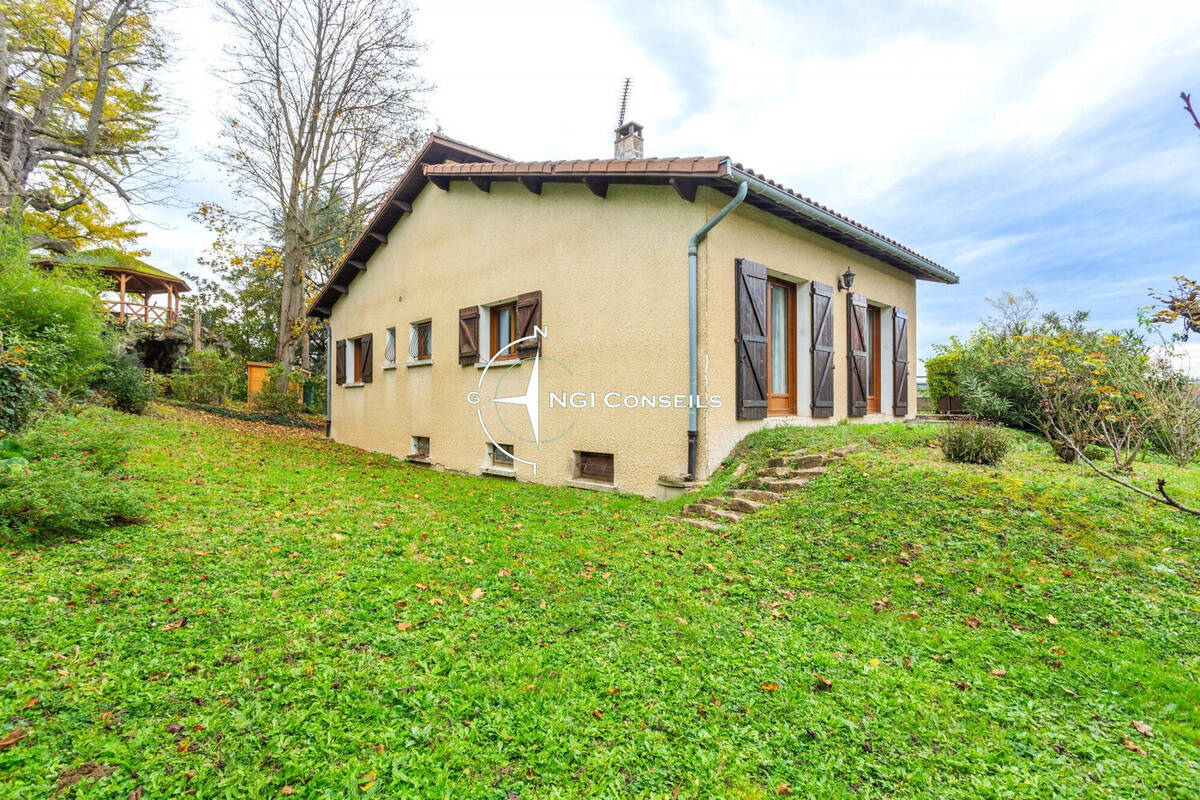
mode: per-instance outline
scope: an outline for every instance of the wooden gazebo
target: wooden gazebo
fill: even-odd
[[[73,254],[56,262],[97,271],[113,279],[113,287],[102,300],[108,311],[121,323],[136,319],[147,325],[174,325],[178,320],[181,294],[191,290],[183,279],[150,265],[131,255],[112,248],[98,248]],[[152,299],[159,295],[165,295],[165,302],[157,305]]]

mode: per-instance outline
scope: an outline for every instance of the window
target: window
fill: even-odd
[[[866,399],[868,412],[879,413],[881,408],[881,308],[874,306],[868,306],[865,335],[866,340],[865,345],[868,360],[867,367],[867,378],[868,390]]]
[[[335,358],[336,380],[337,385],[358,386],[372,381],[372,334],[367,333],[357,337],[339,340],[335,344]]]
[[[424,362],[432,360],[431,347],[431,321],[427,320],[414,323],[410,326],[410,339],[409,356],[411,362]]]
[[[429,437],[425,436],[411,436],[412,444],[412,450],[410,458],[425,460],[429,460],[430,450],[430,442]]]
[[[605,483],[614,483],[614,456],[609,453],[599,453],[587,451],[577,451],[575,459],[575,478]]]
[[[509,444],[503,444],[496,445],[489,442],[488,447],[489,458],[492,466],[504,468],[512,468],[514,463],[512,455],[515,451],[513,445]]]
[[[490,328],[490,355],[502,359],[518,357],[516,353],[510,346],[516,335],[516,302],[493,306],[489,308]]]
[[[773,279],[768,279],[767,287],[768,377],[767,414],[796,414],[796,306],[794,285]]]
[[[385,337],[384,361],[383,368],[394,368],[396,364],[396,328],[386,328]]]

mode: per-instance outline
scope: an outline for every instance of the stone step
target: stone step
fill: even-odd
[[[829,451],[830,454],[844,457],[859,450],[862,446],[858,444],[849,444],[833,448]]]
[[[671,520],[689,525],[706,531],[715,533],[725,531],[725,526],[711,520],[705,519],[687,517],[671,516]]]
[[[776,492],[789,492],[798,490],[803,488],[808,481],[804,479],[778,479],[774,480],[766,480],[766,488],[771,491]]]
[[[725,492],[726,496],[730,497],[747,499],[762,503],[767,503],[776,502],[783,499],[782,495],[772,492],[759,489],[732,489]]]
[[[760,509],[766,504],[762,502],[740,497],[731,497],[726,499],[726,503],[725,507],[730,510],[742,513],[752,513]]]
[[[715,520],[721,522],[736,522],[742,515],[737,512],[718,508],[702,503],[690,503],[683,506],[683,513],[688,516],[705,518]]]
[[[758,472],[759,477],[768,477],[781,479],[804,478],[809,478],[824,474],[828,471],[826,467],[812,467],[800,469],[793,469],[781,467],[777,467]]]
[[[698,498],[697,502],[707,505],[719,508],[723,508],[726,507],[725,498],[714,496],[712,497],[706,497]]]
[[[800,469],[824,466],[827,462],[827,457],[823,454],[811,454],[799,452],[794,452],[784,456],[771,458],[768,462],[768,467],[787,467]]]

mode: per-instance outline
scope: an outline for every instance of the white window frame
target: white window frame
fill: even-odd
[[[385,329],[384,359],[381,369],[395,369],[397,365],[396,360],[396,327],[389,327]],[[390,348],[392,356],[389,360],[387,355]]]
[[[432,319],[427,317],[427,318],[416,320],[409,324],[408,351],[408,357],[406,363],[408,367],[426,366],[433,364],[432,343]],[[413,346],[416,336],[417,327],[423,324],[430,324],[430,358],[422,360],[417,358],[413,355]]]

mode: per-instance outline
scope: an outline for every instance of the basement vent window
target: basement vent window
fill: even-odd
[[[614,482],[614,458],[612,453],[600,453],[588,451],[576,451],[574,477],[577,479],[610,484]]]
[[[512,455],[515,451],[513,445],[500,443],[502,444],[496,445],[489,442],[488,447],[489,459],[492,466],[500,468],[512,469],[514,464]]]
[[[413,436],[411,439],[411,452],[408,460],[424,462],[428,462],[430,457],[430,439],[426,436]]]

